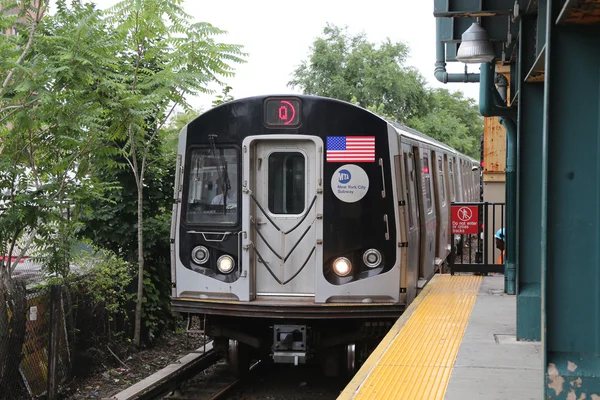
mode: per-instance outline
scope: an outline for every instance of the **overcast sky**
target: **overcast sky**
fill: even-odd
[[[246,0],[210,1],[186,0],[183,8],[197,20],[208,22],[228,32],[218,38],[220,42],[242,44],[248,54],[247,63],[236,66],[236,76],[225,81],[233,88],[231,93],[236,98],[266,94],[300,93],[286,85],[293,71],[300,62],[308,57],[310,47],[327,22],[348,27],[351,33],[365,32],[371,42],[379,42],[388,37],[393,41],[401,41],[409,45],[410,51],[409,64],[416,67],[433,87],[445,87],[452,91],[459,90],[478,102],[479,83],[451,83],[445,85],[437,81],[433,75],[435,59],[435,20],[433,16],[433,0],[371,0],[359,2],[352,0],[306,0],[300,1],[262,0],[252,1]],[[204,95],[191,100],[194,107],[202,106],[205,110],[210,108],[214,95]],[[447,72],[464,72],[464,63],[448,63]],[[115,4],[118,0],[95,0],[101,9]],[[479,65],[471,65],[468,72],[478,72]]]

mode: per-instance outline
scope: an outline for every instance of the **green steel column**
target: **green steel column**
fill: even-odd
[[[505,279],[505,293],[512,295],[516,294],[516,210],[516,179],[515,175],[516,157],[516,145],[517,127],[515,123],[512,119],[503,117],[499,120],[506,130],[506,137],[507,141],[506,150],[505,187],[506,205],[506,242]]]
[[[531,83],[523,82],[527,73],[527,66],[522,66],[524,55],[534,59],[534,54],[525,54],[530,49],[535,49],[535,39],[536,20],[534,16],[522,16],[521,23],[517,77],[520,83],[518,97],[519,104],[517,157],[518,165],[516,171],[518,181],[516,193],[517,216],[517,311],[516,332],[517,340],[541,341],[541,269],[540,248],[531,244],[541,242],[542,233],[540,225],[541,205],[543,197],[542,186],[542,159],[540,150],[542,146],[544,83]]]
[[[555,24],[564,2],[553,0],[549,2],[546,59],[545,139],[547,137],[547,202],[546,259],[542,251],[543,313],[542,317],[545,327],[543,346],[546,365],[544,386],[546,399],[600,399],[600,53],[599,49],[600,25]],[[531,240],[528,245],[537,247],[541,243]]]

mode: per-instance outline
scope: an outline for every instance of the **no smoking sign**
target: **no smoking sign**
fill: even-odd
[[[478,206],[452,206],[452,234],[478,234],[478,229],[479,221]]]

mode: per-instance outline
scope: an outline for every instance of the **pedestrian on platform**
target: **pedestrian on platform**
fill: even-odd
[[[496,248],[498,248],[499,249],[501,253],[496,263],[499,264],[504,264],[505,258],[505,230],[506,229],[502,228],[496,232],[495,237],[495,242]]]

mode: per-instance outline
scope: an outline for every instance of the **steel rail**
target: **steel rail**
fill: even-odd
[[[214,350],[212,340],[195,351],[181,358],[121,392],[109,398],[111,400],[153,400],[164,396],[178,388],[181,384],[199,373],[217,363],[222,357]]]

